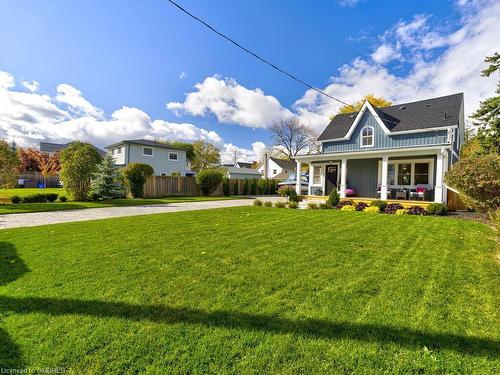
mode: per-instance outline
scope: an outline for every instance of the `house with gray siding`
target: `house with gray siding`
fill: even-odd
[[[440,202],[446,202],[447,189],[442,178],[449,167],[458,160],[460,148],[464,141],[464,102],[463,93],[379,108],[366,101],[358,112],[336,115],[318,138],[322,152],[296,157],[298,171],[304,163],[309,165],[309,195],[328,195],[333,189],[337,189],[341,197],[354,196],[365,198],[422,200]],[[301,186],[297,183],[297,191]]]
[[[120,166],[126,166],[131,163],[142,163],[147,164],[153,167],[155,176],[164,176],[177,175],[184,176],[191,171],[188,170],[188,163],[185,150],[171,146],[167,143],[141,139],[139,140],[125,140],[105,147],[110,155],[112,155],[115,161],[115,165]]]

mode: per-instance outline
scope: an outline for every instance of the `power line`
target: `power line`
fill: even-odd
[[[340,103],[345,105],[349,105],[349,104],[337,98],[332,96],[300,79],[292,74],[261,57],[247,48],[243,46],[231,38],[227,36],[210,25],[206,22],[191,13],[174,1],[172,0],[168,0],[170,3],[186,14],[202,24],[209,29],[228,41],[247,53],[253,56],[262,62],[270,66],[276,70],[284,74],[303,85],[323,95]]]

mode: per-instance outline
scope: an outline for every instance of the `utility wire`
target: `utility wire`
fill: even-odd
[[[174,1],[172,0],[168,0],[170,3],[186,14],[202,24],[212,31],[236,46],[247,53],[253,56],[262,62],[270,66],[276,70],[305,86],[323,95],[340,103],[346,105],[350,105],[338,98],[332,96],[300,79],[292,74],[261,57],[247,48],[243,46],[231,38],[227,36],[210,25],[206,22],[191,13]]]

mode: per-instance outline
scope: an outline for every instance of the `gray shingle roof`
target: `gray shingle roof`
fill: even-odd
[[[167,143],[158,142],[149,140],[140,139],[138,140],[124,140],[105,147],[107,149],[108,149],[124,144],[137,144],[146,146],[163,148],[177,150],[181,151],[185,151],[186,150],[180,148],[171,146]]]
[[[295,169],[296,167],[296,162],[293,160],[287,160],[270,157],[269,159],[276,163],[278,166],[284,169]]]
[[[462,112],[463,100],[463,93],[460,93],[446,96],[379,108],[374,107],[377,114],[392,134],[393,133],[430,128],[434,128],[458,125],[461,123],[460,118]],[[319,141],[345,137],[359,112],[354,112],[350,113],[336,115],[324,131],[318,138]]]
[[[44,152],[48,153],[53,152],[58,152],[66,148],[73,143],[75,142],[73,141],[74,142],[69,142],[65,144],[61,144],[45,142],[40,142],[39,144],[39,148],[40,152]],[[93,145],[90,146],[94,147],[99,153],[100,154],[105,156],[106,152]]]

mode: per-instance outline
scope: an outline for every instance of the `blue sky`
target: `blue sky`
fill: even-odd
[[[17,1],[0,2],[0,69],[4,74],[4,103],[8,104],[0,113],[0,136],[13,139],[22,144],[33,144],[42,138],[55,141],[71,138],[84,138],[101,146],[121,138],[144,136],[188,139],[203,138],[213,142],[229,154],[236,147],[243,159],[254,159],[270,139],[266,127],[279,118],[295,115],[318,133],[327,125],[328,116],[338,110],[338,104],[310,93],[302,86],[240,51],[179,11],[166,1]],[[364,93],[372,92],[395,101],[407,101],[430,96],[464,91],[470,110],[494,90],[494,80],[480,82],[479,74],[484,56],[499,46],[493,36],[500,33],[497,23],[491,20],[500,16],[499,5],[488,1],[320,1],[210,1],[178,0],[181,5],[251,49],[314,85],[347,101],[354,101]],[[24,81],[37,81],[37,87],[22,85]],[[23,114],[29,114],[30,122],[23,123]],[[41,105],[43,114],[37,117]]]

